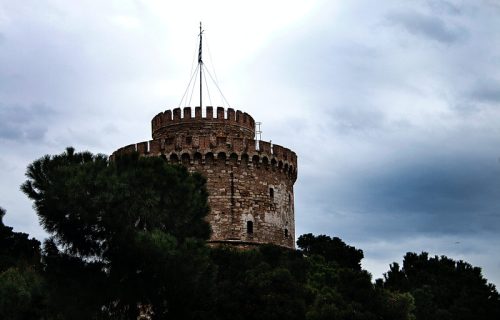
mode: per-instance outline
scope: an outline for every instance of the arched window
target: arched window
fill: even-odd
[[[232,153],[230,156],[230,161],[232,165],[236,165],[238,160],[238,155],[236,153]]]
[[[194,158],[194,163],[197,164],[201,163],[202,157],[201,153],[197,152],[194,155],[193,160]]]
[[[287,228],[285,228],[284,234],[286,238],[289,236],[289,233]]]
[[[247,227],[246,225],[247,230],[247,234],[253,234],[253,222],[251,221],[247,221]]]
[[[210,152],[205,155],[205,163],[208,165],[212,165],[214,161],[214,157],[213,153]]]
[[[271,199],[274,199],[274,189],[273,188],[269,188],[269,194]]]
[[[259,165],[260,159],[258,155],[254,155],[252,158],[252,163],[255,167],[259,167],[260,163]]]
[[[249,158],[248,154],[242,154],[241,159],[241,164],[244,165],[248,165],[249,159]]]
[[[179,162],[179,158],[178,158],[177,154],[173,153],[175,154],[171,154],[170,157],[170,162],[174,164],[178,163]]]
[[[181,155],[181,160],[182,164],[187,165],[190,163],[190,155],[187,153],[185,153]]]

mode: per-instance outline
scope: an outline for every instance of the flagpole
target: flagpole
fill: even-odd
[[[202,107],[202,69],[203,65],[202,56],[202,34],[203,30],[202,29],[202,24],[200,20],[200,32],[199,37],[200,35],[199,51],[198,62],[200,70],[200,107]]]

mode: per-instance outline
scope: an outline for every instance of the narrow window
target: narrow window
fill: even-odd
[[[253,222],[251,221],[247,221],[247,234],[253,234]]]
[[[287,239],[288,235],[288,229],[285,228],[285,236]]]
[[[273,199],[274,199],[274,189],[272,188],[269,189],[270,198]]]

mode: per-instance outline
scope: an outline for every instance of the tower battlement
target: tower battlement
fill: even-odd
[[[295,153],[289,149],[278,145],[272,145],[268,142],[257,140],[241,138],[233,138],[229,140],[219,137],[215,139],[205,136],[200,137],[196,136],[188,140],[181,137],[175,141],[163,139],[146,141],[128,145],[118,149],[113,153],[112,157],[119,155],[136,152],[143,156],[159,156],[164,158],[168,162],[176,164],[181,163],[187,165],[192,164],[196,162],[200,164],[212,163],[240,165],[250,165],[263,168],[267,170],[282,172],[295,182],[297,175],[297,157]]]
[[[255,134],[255,122],[253,118],[245,112],[231,108],[225,109],[222,107],[216,107],[216,114],[214,115],[214,109],[211,105],[204,108],[195,107],[193,116],[191,107],[177,108],[171,110],[167,110],[156,115],[151,121],[153,138],[159,138],[168,135],[177,133],[181,130],[190,129],[199,133],[207,133],[219,132],[241,137],[253,138]]]
[[[115,151],[111,157],[136,151],[142,156],[161,156],[167,163],[183,165],[191,171],[199,172],[207,178],[207,188],[209,195],[210,212],[207,219],[212,229],[212,234],[209,242],[232,244],[247,246],[270,243],[291,248],[295,246],[294,201],[293,186],[297,178],[297,155],[291,150],[282,146],[254,139],[255,133],[255,121],[249,114],[230,108],[217,107],[215,116],[213,107],[195,107],[193,116],[191,107],[177,108],[159,113],[152,120],[152,140],[131,144]]]

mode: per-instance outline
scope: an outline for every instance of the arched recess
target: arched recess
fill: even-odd
[[[283,169],[283,162],[280,160],[278,163],[278,169],[281,170]]]
[[[256,167],[260,167],[260,159],[258,155],[254,155],[252,158],[252,164]]]
[[[262,158],[262,164],[265,169],[269,169],[269,159],[265,156],[263,157]]]
[[[181,161],[183,165],[189,165],[190,163],[190,159],[191,161],[190,155],[187,153],[183,153],[181,156]]]
[[[205,163],[208,165],[212,165],[214,162],[214,157],[213,153],[209,152],[205,154]]]
[[[193,160],[195,164],[200,164],[202,160],[202,154],[200,152],[196,152],[193,156]]]
[[[173,164],[177,164],[179,162],[179,158],[177,154],[173,153],[170,156],[170,162]]]
[[[271,161],[271,167],[274,171],[275,170],[277,166],[277,162],[275,158],[274,157]]]
[[[249,159],[249,158],[248,154],[244,153],[246,154],[242,154],[241,157],[241,164],[244,165],[248,165]]]
[[[236,165],[238,160],[238,155],[235,153],[231,153],[230,157],[230,161],[232,165]]]
[[[225,165],[226,159],[227,157],[225,152],[219,152],[217,156],[217,163],[221,165]]]

